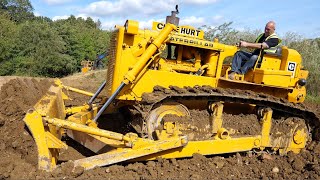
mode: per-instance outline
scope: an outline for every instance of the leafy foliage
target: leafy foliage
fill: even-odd
[[[207,26],[205,25],[200,28],[201,29],[205,31],[205,39],[212,41],[216,38],[222,43],[227,44],[233,44],[237,43],[241,40],[247,41],[250,42],[254,42],[257,36],[262,32],[258,30],[253,30],[248,29],[241,31],[235,29],[231,27],[233,23],[234,22],[227,22],[229,23],[224,23],[216,27]]]
[[[15,23],[11,21],[9,16],[6,14],[0,14],[0,56],[0,63],[1,63],[8,59],[12,58],[13,54],[12,54],[11,50],[14,49],[15,39],[17,32]]]
[[[9,14],[11,19],[12,20],[20,23],[25,21],[34,17],[33,10],[33,8],[29,0],[1,0],[0,3],[0,12],[5,12]]]
[[[91,59],[91,60],[95,59],[97,55],[102,53],[106,51],[110,38],[110,31],[102,31],[99,29],[97,23],[96,25],[90,17],[86,21],[82,18],[76,18],[72,16],[65,20],[59,20],[53,23],[55,28],[59,34],[59,36],[63,38],[64,42],[66,42],[67,53],[75,59],[77,60],[78,67],[79,69],[81,60],[86,59]]]
[[[65,53],[65,43],[55,30],[50,27],[49,23],[43,22],[32,22],[28,23],[21,25],[16,48],[17,52],[17,57],[13,60],[18,66],[15,71],[15,74],[24,74],[26,71],[28,75],[36,75],[54,77],[66,75],[74,71],[74,65],[75,63],[71,56]]]
[[[44,17],[31,17],[21,22],[14,21],[8,12],[4,12],[0,14],[0,23],[1,27],[0,32],[0,75],[22,75],[33,76],[56,77],[61,77],[79,71],[82,59],[87,59],[94,60],[98,54],[105,52],[108,46],[110,32],[99,30],[100,22],[95,23],[91,18],[83,19],[72,16],[65,20],[52,21],[51,19]]]

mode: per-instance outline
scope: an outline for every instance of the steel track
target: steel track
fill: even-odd
[[[155,107],[160,105],[163,103],[173,101],[177,102],[184,101],[191,101],[200,100],[217,102],[221,101],[230,103],[253,104],[259,107],[268,107],[275,111],[282,112],[288,117],[299,117],[305,120],[307,125],[310,127],[313,134],[315,140],[319,140],[319,135],[318,130],[320,126],[320,116],[314,112],[308,109],[302,104],[297,104],[291,103],[284,99],[282,99],[262,93],[258,93],[248,90],[227,89],[221,88],[213,88],[209,86],[200,86],[180,88],[175,86],[170,86],[169,89],[158,86],[157,85],[152,93],[146,93],[142,95],[143,100],[139,106],[142,112],[151,111]]]

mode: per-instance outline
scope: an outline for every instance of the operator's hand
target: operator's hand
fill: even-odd
[[[248,45],[248,43],[244,41],[240,41],[240,47],[247,47]]]

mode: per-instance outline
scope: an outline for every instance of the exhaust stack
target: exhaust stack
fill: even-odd
[[[177,26],[179,25],[179,17],[176,17],[177,14],[179,14],[178,7],[178,5],[176,5],[176,11],[171,11],[171,16],[167,16],[166,19],[166,24],[169,23],[173,24]]]

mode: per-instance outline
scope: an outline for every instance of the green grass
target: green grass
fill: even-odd
[[[306,100],[304,101],[317,104],[320,104],[320,96],[315,96],[307,95]]]

